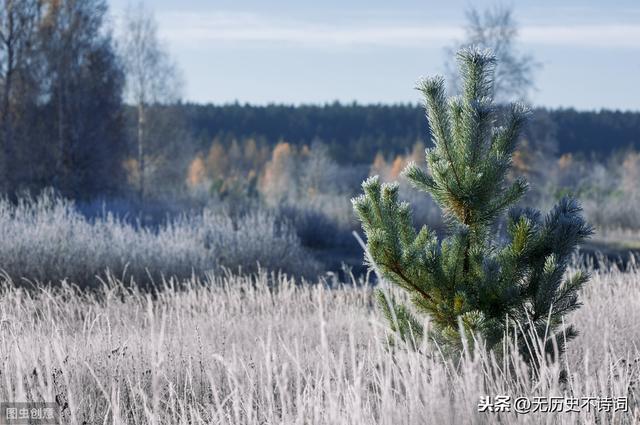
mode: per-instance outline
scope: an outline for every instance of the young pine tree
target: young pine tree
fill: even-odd
[[[581,207],[572,199],[562,199],[544,219],[537,210],[512,207],[526,191],[528,185],[520,178],[509,184],[506,179],[517,138],[529,112],[523,105],[513,104],[500,114],[505,124],[495,127],[498,111],[492,104],[492,80],[496,59],[491,53],[472,48],[461,50],[457,55],[463,83],[463,95],[446,100],[445,83],[440,76],[419,81],[417,89],[423,93],[434,147],[426,150],[427,172],[410,163],[402,173],[413,186],[430,194],[443,210],[449,224],[448,236],[441,241],[424,225],[418,232],[413,228],[410,204],[398,201],[398,184],[381,184],[377,176],[363,182],[364,193],[352,201],[367,237],[367,260],[380,276],[407,291],[414,308],[410,309],[378,291],[378,301],[393,330],[403,339],[418,341],[424,337],[432,338],[451,353],[459,351],[463,337],[472,342],[471,334],[480,335],[489,348],[500,350],[504,336],[514,337],[522,357],[531,363],[545,354],[563,353],[565,342],[577,334],[573,327],[562,328],[563,316],[579,306],[577,292],[588,279],[587,275],[579,272],[565,279],[565,274],[570,258],[579,243],[592,234],[592,227],[581,217]],[[507,240],[501,242],[495,233],[496,223],[509,207],[507,219]],[[432,323],[428,336],[413,311],[428,314]],[[533,338],[544,340],[542,350],[537,350]]]

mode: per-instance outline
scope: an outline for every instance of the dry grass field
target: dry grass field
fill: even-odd
[[[126,288],[114,278],[107,279],[99,290],[90,292],[65,284],[28,290],[14,286],[5,276],[0,295],[0,401],[56,401],[65,424],[390,424],[631,424],[640,422],[640,270],[634,267],[623,272],[613,269],[596,271],[582,295],[584,306],[569,318],[582,331],[561,363],[542,366],[538,379],[531,379],[518,359],[511,358],[509,367],[482,353],[463,353],[460,363],[444,362],[435,347],[423,347],[423,352],[387,348],[386,324],[374,305],[370,285],[342,285],[331,280],[300,285],[286,277],[262,272],[252,276],[212,275],[203,281],[168,282],[155,294]],[[481,396],[542,398],[627,397],[628,411],[606,409],[606,403],[572,412],[538,412],[523,414],[512,412],[478,412]],[[568,380],[561,384],[557,379],[560,369],[568,370]]]

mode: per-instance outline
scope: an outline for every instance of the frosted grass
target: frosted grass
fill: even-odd
[[[568,319],[577,323],[581,334],[571,343],[563,363],[542,366],[539,379],[532,379],[515,357],[507,369],[487,355],[466,353],[459,364],[443,362],[434,348],[421,353],[385,349],[387,325],[373,307],[372,288],[368,285],[298,284],[293,278],[264,272],[252,276],[225,274],[210,275],[204,280],[166,281],[159,292],[149,293],[127,287],[112,277],[92,294],[65,284],[28,291],[5,281],[0,298],[0,401],[57,400],[63,407],[63,423],[164,424],[629,424],[640,422],[640,347],[640,270],[624,272],[614,269],[597,271],[581,296],[585,305]],[[628,396],[630,412],[535,413],[517,416],[513,413],[478,413],[478,402],[482,395],[539,396]],[[557,378],[562,367],[568,371],[568,383],[560,383]]]

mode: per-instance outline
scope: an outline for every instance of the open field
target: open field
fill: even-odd
[[[255,276],[211,275],[204,281],[169,282],[154,296],[135,289],[125,289],[116,279],[110,279],[96,292],[83,291],[66,285],[28,291],[3,281],[0,297],[0,401],[55,400],[62,408],[63,423],[282,424],[465,424],[519,423],[534,424],[631,424],[640,422],[640,269],[596,271],[583,294],[584,306],[569,318],[582,332],[570,345],[562,364],[543,367],[540,380],[531,380],[515,359],[510,369],[494,363],[486,355],[466,354],[460,364],[443,363],[434,347],[424,347],[424,353],[385,350],[385,324],[373,305],[370,285],[341,285],[335,282],[299,285],[287,278],[261,272]],[[604,413],[584,408],[578,413],[478,413],[478,403],[482,395],[596,397],[628,397],[629,412]],[[561,366],[568,371],[569,381],[559,385],[557,378]]]

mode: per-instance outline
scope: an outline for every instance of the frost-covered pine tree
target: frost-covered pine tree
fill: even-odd
[[[522,104],[513,104],[499,114],[491,98],[495,57],[488,51],[470,48],[459,51],[457,55],[463,81],[463,95],[446,100],[444,78],[437,77],[420,80],[417,88],[423,94],[434,147],[426,149],[427,173],[412,163],[402,173],[414,187],[431,195],[445,213],[449,226],[448,235],[440,241],[426,225],[417,232],[413,225],[410,204],[398,201],[398,184],[381,184],[376,175],[363,183],[364,194],[351,201],[367,236],[367,260],[380,276],[407,291],[413,305],[410,309],[378,290],[378,301],[392,328],[401,338],[417,341],[424,337],[432,338],[451,353],[459,351],[463,337],[472,342],[471,333],[481,336],[489,347],[500,352],[504,336],[515,337],[519,352],[529,362],[541,356],[531,341],[534,335],[544,342],[543,350],[549,354],[564,352],[565,342],[577,334],[573,327],[562,327],[563,316],[579,306],[577,292],[588,279],[587,274],[578,272],[568,277],[565,273],[572,254],[579,243],[592,234],[592,227],[581,217],[581,208],[575,200],[564,198],[544,218],[537,210],[513,207],[526,191],[527,183],[520,178],[509,184],[507,177],[517,139],[529,112]],[[507,209],[507,239],[496,237],[496,223]],[[432,324],[428,335],[413,312],[428,314]],[[503,125],[495,126],[499,115]]]

